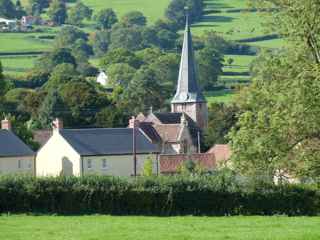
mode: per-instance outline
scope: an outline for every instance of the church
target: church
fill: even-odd
[[[171,112],[150,112],[147,116],[141,113],[137,116],[132,118],[130,121],[129,127],[133,128],[134,127],[140,128],[150,141],[157,144],[162,154],[188,154],[200,152],[200,136],[203,130],[207,127],[208,119],[208,109],[206,100],[198,85],[198,77],[194,55],[192,37],[187,15],[182,51],[179,74],[176,92],[171,102]]]

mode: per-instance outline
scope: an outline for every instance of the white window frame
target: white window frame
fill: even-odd
[[[103,170],[107,170],[108,168],[108,164],[107,159],[102,159],[101,164],[102,171]]]
[[[92,159],[87,159],[87,168],[88,170],[92,170],[93,168],[93,163]]]

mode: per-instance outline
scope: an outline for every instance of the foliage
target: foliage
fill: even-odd
[[[116,87],[114,86],[120,85],[124,87],[124,88],[128,86],[128,85],[132,79],[136,71],[137,70],[129,65],[130,64],[124,63],[113,63],[115,64],[110,64],[107,69],[107,73],[109,82],[111,86]]]
[[[169,5],[166,11],[166,17],[170,20],[176,24],[176,26],[180,27],[184,26],[185,22],[185,18],[186,12],[185,14],[185,9],[186,5],[189,9],[189,12],[191,21],[196,21],[200,19],[202,15],[203,6],[203,2],[200,0],[172,0]]]
[[[144,46],[142,45],[143,41],[143,35],[142,37],[143,29],[145,29],[139,26],[135,25],[134,26],[128,27],[114,27],[111,32],[110,39],[111,43],[109,47],[111,49],[124,48],[133,51],[142,49]]]
[[[51,90],[44,99],[40,107],[39,108],[38,115],[38,120],[43,128],[45,129],[49,129],[51,128],[51,124],[54,119],[58,117],[61,117],[61,113],[63,108],[63,105],[61,97],[57,90]]]
[[[94,54],[99,57],[103,56],[107,52],[110,42],[110,32],[108,31],[97,31],[91,36],[90,41],[93,48]]]
[[[77,2],[76,5],[69,9],[68,14],[68,20],[67,18],[68,23],[74,25],[78,26],[82,26],[82,21],[85,19],[90,20],[92,15],[93,10],[81,2]]]
[[[149,177],[151,177],[153,174],[153,162],[151,157],[148,157],[144,163],[143,168],[142,176]]]
[[[129,109],[136,114],[140,112],[144,112],[152,106],[155,109],[160,109],[163,105],[166,98],[165,94],[163,94],[163,87],[161,86],[156,74],[153,70],[145,66],[141,67],[135,74],[124,93],[123,99],[124,103],[127,107]]]
[[[16,15],[16,11],[14,3],[10,0],[0,0],[0,16],[1,16],[9,18],[14,18]]]
[[[233,175],[216,172],[213,176],[191,177],[167,177],[126,179],[106,177],[91,176],[79,178],[72,177],[66,178],[54,178],[10,177],[4,176],[0,177],[0,213],[13,212],[56,213],[65,214],[86,214],[91,213],[125,215],[216,215],[220,216],[229,215],[271,215],[275,214],[298,215],[316,215],[320,213],[319,198],[319,190],[302,185],[257,185],[248,180],[240,181]]]
[[[84,32],[78,28],[73,26],[66,26],[62,27],[58,34],[56,36],[54,42],[55,47],[58,48],[64,48],[71,47],[77,40],[81,39],[85,41],[87,40],[87,36],[85,32]]]
[[[271,177],[280,173],[286,176],[300,176],[317,181],[320,167],[319,155],[320,151],[319,138],[320,127],[319,118],[319,97],[320,81],[319,76],[320,68],[318,55],[319,35],[318,31],[320,18],[318,12],[320,5],[317,1],[293,1],[289,2],[280,0],[281,1],[258,1],[263,4],[274,4],[279,9],[275,13],[274,20],[281,34],[285,35],[292,44],[282,52],[263,53],[253,66],[253,84],[242,92],[237,102],[242,112],[240,116],[236,129],[230,134],[233,151],[234,164],[242,172],[248,174],[261,174]]]
[[[111,29],[112,25],[116,23],[118,20],[115,12],[110,8],[106,9],[103,9],[98,12],[94,17],[94,19],[97,23],[97,28],[101,30]]]
[[[118,48],[116,49],[115,49],[108,51],[106,55],[102,58],[100,62],[100,66],[103,68],[107,68],[109,65],[117,63],[125,63],[135,68],[139,68],[141,64],[141,60],[136,56],[134,52],[131,52],[131,51],[124,48]]]
[[[129,27],[132,26],[136,25],[141,26],[145,26],[147,22],[147,20],[145,16],[141,12],[137,11],[131,11],[124,15],[121,19],[121,21],[124,25]]]
[[[233,126],[234,127],[237,121],[237,115],[239,112],[238,108],[234,105],[227,105],[223,103],[213,103],[209,105],[208,114],[208,126],[205,132],[205,145],[209,148],[216,144],[224,144],[228,143],[227,135]]]
[[[50,18],[50,20],[54,23],[58,25],[60,25],[64,24],[67,18],[67,11],[65,3],[63,0],[52,0],[52,2],[51,2],[48,10],[47,13]]]
[[[215,49],[211,47],[206,46],[206,47],[202,49],[198,52],[197,61],[199,65],[199,69],[200,85],[204,90],[209,90],[217,84],[218,77],[222,74],[222,70],[224,59],[223,55],[218,51]]]

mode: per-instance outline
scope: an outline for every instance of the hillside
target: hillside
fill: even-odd
[[[238,42],[243,44],[265,48],[277,48],[283,45],[284,41],[271,34],[266,32],[264,25],[266,16],[254,11],[248,9],[247,0],[204,0],[206,6],[203,17],[201,21],[193,24],[192,31],[194,35],[202,35],[204,31],[211,30],[215,31],[226,39]],[[36,53],[48,50],[50,47],[50,40],[45,37],[54,35],[60,28],[43,28],[41,33],[2,33],[0,37],[0,56],[6,74],[21,74],[31,68],[36,57]],[[97,0],[83,0],[83,2],[93,8],[95,12],[103,8],[113,8],[119,16],[129,11],[136,10],[142,11],[147,18],[149,23],[151,23],[164,16],[164,12],[170,1],[171,0],[159,0],[155,2],[148,0],[107,0],[103,1]],[[228,86],[238,84],[246,84],[250,81],[249,70],[249,65],[256,56],[253,54],[245,55],[236,53],[230,53],[225,57],[226,61],[224,69],[224,73],[220,80],[224,85]],[[232,91],[221,91],[223,92],[206,93],[211,96],[210,101],[216,99],[224,101],[228,101]],[[89,23],[85,30],[91,31],[91,27]],[[232,64],[228,65],[229,60],[232,59]]]

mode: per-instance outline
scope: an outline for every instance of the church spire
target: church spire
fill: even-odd
[[[206,102],[204,97],[198,86],[197,79],[197,74],[194,56],[193,46],[191,33],[189,23],[189,16],[188,9],[186,6],[186,25],[184,35],[184,39],[181,57],[180,68],[179,73],[178,84],[175,96],[172,100],[172,103],[181,103],[202,102]]]

